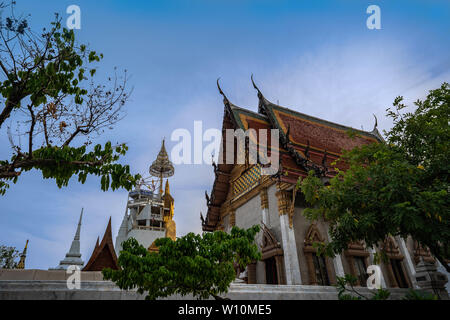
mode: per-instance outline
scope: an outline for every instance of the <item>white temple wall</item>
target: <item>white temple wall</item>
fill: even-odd
[[[237,227],[246,229],[250,228],[255,225],[260,225],[262,218],[261,207],[260,202],[260,198],[259,194],[258,194],[245,203],[240,207],[236,209],[235,216],[236,220],[235,221]],[[262,233],[263,232],[259,232],[255,238],[255,242],[261,250]]]
[[[261,210],[260,199],[259,195],[256,195],[241,206],[237,208],[235,213],[236,217],[236,226],[247,229],[255,225],[260,225],[262,217]]]
[[[262,219],[261,200],[259,194],[258,194],[252,198],[236,210],[236,226],[247,229],[255,225],[260,225]],[[259,284],[263,284],[266,282],[265,275],[265,264],[261,261],[257,261],[256,266],[256,282]],[[255,241],[261,250],[262,236],[262,232],[259,232],[255,238]]]
[[[165,237],[165,231],[161,231],[153,230],[151,232],[148,230],[133,229],[127,234],[127,239],[132,237],[136,239],[140,244],[146,248],[148,248],[156,239]]]

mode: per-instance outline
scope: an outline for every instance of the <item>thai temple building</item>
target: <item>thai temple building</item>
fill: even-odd
[[[206,194],[207,206],[207,214],[205,218],[201,215],[203,231],[222,230],[228,232],[234,226],[248,228],[254,225],[262,225],[262,230],[257,237],[257,242],[262,254],[262,259],[247,266],[245,271],[248,284],[277,284],[330,286],[336,284],[336,277],[351,274],[357,277],[359,286],[366,286],[367,275],[366,271],[368,266],[373,264],[375,252],[382,247],[386,249],[388,261],[381,262],[382,286],[390,288],[418,288],[416,276],[422,262],[431,262],[435,267],[439,264],[430,254],[428,250],[418,247],[416,242],[412,239],[405,240],[392,237],[375,250],[367,249],[362,242],[350,244],[348,250],[332,258],[317,255],[313,242],[329,242],[328,225],[326,221],[309,222],[301,212],[308,206],[301,192],[294,189],[299,177],[305,177],[312,169],[325,183],[336,174],[332,163],[339,158],[343,150],[348,150],[361,145],[381,142],[382,138],[375,125],[372,131],[367,132],[317,118],[278,105],[267,100],[252,79],[253,85],[257,92],[259,101],[257,113],[230,103],[217,82],[218,90],[223,97],[224,109],[222,128],[222,145],[218,164],[213,163],[215,178],[210,195]],[[258,161],[251,163],[248,158],[248,136],[245,151],[245,163],[237,164],[236,158],[239,151],[233,150],[235,159],[233,163],[223,160],[228,148],[236,148],[238,138],[232,137],[232,141],[227,141],[226,129],[243,130],[255,129],[259,141],[260,129],[265,129],[270,133],[271,129],[279,129],[279,148],[270,151],[279,153],[279,171],[272,175],[261,175],[261,169],[264,165]],[[345,164],[338,164],[338,169],[345,169]],[[267,143],[270,149],[270,137]]]

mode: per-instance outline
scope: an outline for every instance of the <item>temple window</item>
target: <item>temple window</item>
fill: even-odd
[[[309,284],[314,285],[330,285],[331,283],[330,279],[331,269],[329,265],[329,258],[325,257],[322,255],[318,255],[317,250],[313,245],[316,242],[320,243],[324,243],[324,240],[319,231],[316,224],[313,223],[309,228],[306,236],[304,242],[304,252],[308,268],[309,280]]]
[[[367,271],[366,273],[367,268],[365,260],[365,258],[361,257],[354,257],[353,260],[357,278],[360,286],[366,286],[366,283],[368,278]]]
[[[388,237],[382,245],[382,249],[386,254],[389,260],[387,264],[386,264],[389,281],[392,287],[406,288],[411,287],[404,265],[403,260],[404,258],[400,251],[396,242],[393,237]]]
[[[265,264],[266,282],[266,284],[278,284],[278,278],[277,271],[276,262],[274,257],[267,258],[269,259],[264,260]]]
[[[327,270],[325,258],[323,256],[319,256],[315,253],[312,253],[312,257],[314,265],[315,272],[315,276],[317,284],[325,286],[330,285],[330,283]]]
[[[366,286],[368,276],[367,271],[369,252],[365,250],[364,242],[360,241],[361,242],[354,242],[349,244],[348,249],[344,252],[350,269],[350,273],[357,278],[356,286]]]
[[[397,259],[390,259],[390,263],[395,279],[399,288],[407,288],[409,287],[404,273],[401,260]]]

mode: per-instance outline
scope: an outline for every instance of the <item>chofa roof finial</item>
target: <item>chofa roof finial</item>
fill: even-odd
[[[201,210],[200,212],[200,218],[203,226],[204,224],[205,226],[205,220],[203,216]]]
[[[377,118],[374,113],[373,115],[375,119],[374,129],[373,130],[377,129],[378,121],[377,123]]]
[[[224,101],[228,102],[229,101],[228,99],[222,90],[219,84],[220,76],[217,80],[217,86],[220,94],[223,96],[224,100]]]
[[[206,190],[205,191],[205,198],[207,203],[207,207],[208,205],[209,207],[211,200]]]
[[[379,132],[377,128],[378,124],[377,118],[374,113],[373,115],[375,119],[375,122],[374,127],[372,131],[370,133],[375,136],[378,140],[383,141],[384,141],[384,140],[382,136]]]

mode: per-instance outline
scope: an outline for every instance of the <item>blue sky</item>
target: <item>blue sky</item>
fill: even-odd
[[[168,151],[175,144],[169,140],[173,129],[184,128],[193,131],[193,120],[203,120],[203,128],[221,128],[223,106],[214,81],[220,76],[223,89],[233,103],[253,110],[257,110],[257,97],[249,79],[252,72],[265,97],[282,105],[311,115],[357,128],[373,129],[373,112],[378,116],[380,129],[388,129],[392,123],[383,115],[396,96],[402,95],[410,102],[425,96],[427,91],[450,79],[450,1],[360,1],[356,0],[334,1],[237,1],[233,0],[151,1],[29,1],[18,0],[18,11],[31,14],[30,24],[38,29],[48,24],[56,11],[66,18],[66,8],[73,3],[81,8],[82,29],[75,32],[79,41],[104,54],[98,77],[113,73],[114,66],[128,70],[133,91],[130,101],[126,105],[127,116],[114,129],[94,142],[102,143],[108,140],[128,143],[129,151],[123,161],[129,164],[134,172],[146,174],[160,147],[161,139],[166,136]],[[83,186],[73,179],[68,187],[59,190],[52,180],[42,180],[40,172],[28,172],[0,198],[0,243],[22,249],[26,239],[30,239],[26,268],[46,269],[58,264],[68,250],[75,231],[80,209],[85,207],[81,238],[82,259],[88,261],[97,237],[102,236],[110,215],[115,237],[125,210],[127,191],[101,192],[98,179],[90,177]],[[207,165],[179,165],[170,181],[175,201],[175,217],[178,235],[200,231],[199,211],[206,211],[204,191],[212,189],[213,177],[212,167]],[[366,8],[373,3],[381,8],[381,30],[369,30],[366,26]],[[8,158],[11,152],[5,128],[0,129],[0,159]]]

